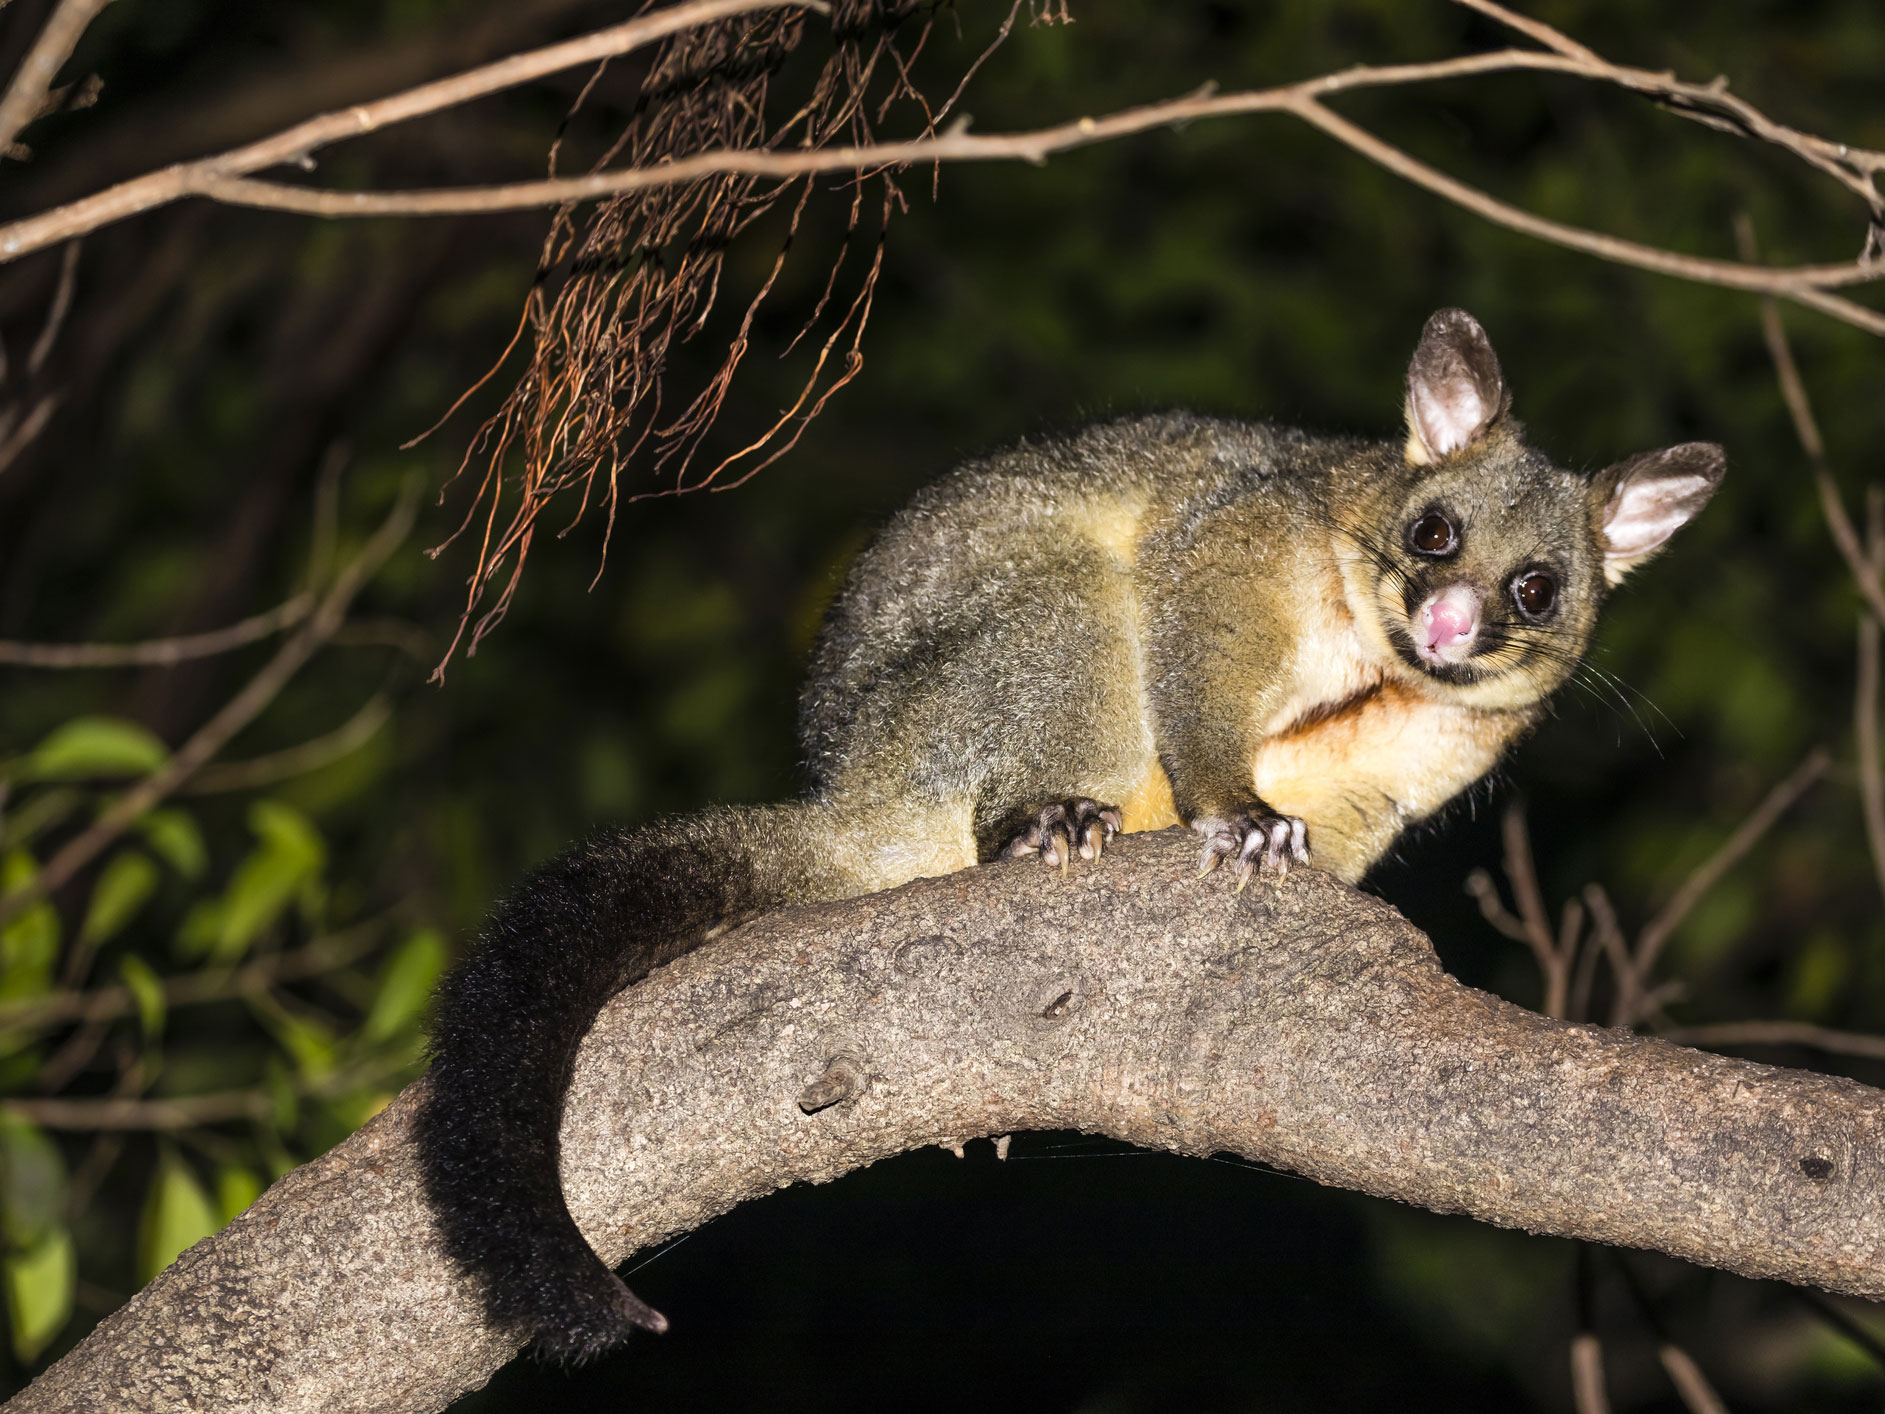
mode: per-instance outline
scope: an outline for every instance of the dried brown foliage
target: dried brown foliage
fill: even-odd
[[[576,205],[561,207],[551,222],[536,279],[506,358],[527,342],[528,362],[517,384],[473,438],[460,473],[475,466],[480,479],[458,535],[474,528],[481,539],[454,651],[469,629],[471,652],[505,614],[544,510],[567,492],[577,504],[557,533],[566,533],[600,502],[611,528],[622,501],[740,484],[788,452],[833,395],[856,376],[888,226],[904,203],[896,165],[820,181],[814,174],[779,178],[727,173],[613,197],[580,222]],[[910,68],[932,34],[937,9],[927,0],[839,0],[828,21],[831,51],[799,106],[779,120],[767,115],[771,89],[786,60],[828,22],[802,10],[765,11],[687,30],[668,39],[649,66],[631,122],[589,170],[619,165],[645,169],[702,151],[798,149],[867,144],[894,106],[915,105],[926,135],[936,132],[977,66],[1011,30],[1019,0],[992,42],[938,106],[917,87]],[[819,194],[846,202],[845,233],[814,306],[780,356],[815,342],[817,354],[798,396],[757,439],[709,464],[702,454],[812,200]],[[720,300],[728,245],[775,207],[788,211],[772,267],[748,301],[716,372],[682,398],[674,396],[667,377],[677,346],[701,334]],[[656,485],[625,491],[624,472],[644,454]],[[600,66],[576,101],[573,118],[604,70]]]

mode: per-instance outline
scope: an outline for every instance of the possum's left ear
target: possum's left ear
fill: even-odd
[[[1592,483],[1592,495],[1601,506],[1599,532],[1607,584],[1616,585],[1635,567],[1655,554],[1673,533],[1695,516],[1713,495],[1725,471],[1725,456],[1721,446],[1707,443],[1690,443],[1636,455],[1598,475]]]
[[[1428,319],[1408,370],[1406,383],[1407,459],[1413,465],[1431,464],[1478,441],[1511,402],[1497,357],[1481,325],[1462,308],[1441,309]]]

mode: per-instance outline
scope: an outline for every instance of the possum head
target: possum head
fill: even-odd
[[[1442,309],[1428,321],[1407,372],[1405,409],[1408,434],[1401,457],[1359,473],[1370,483],[1342,524],[1337,545],[1349,607],[1388,669],[1468,704],[1496,708],[1535,703],[1560,685],[1582,658],[1605,592],[1659,550],[1710,498],[1725,468],[1721,448],[1696,442],[1640,454],[1593,476],[1560,469],[1523,439],[1497,357],[1480,324],[1461,309]]]

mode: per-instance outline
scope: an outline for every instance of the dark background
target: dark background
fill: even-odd
[[[1442,204],[1282,117],[1212,122],[1020,166],[908,174],[859,375],[785,459],[736,491],[633,504],[620,515],[599,582],[600,520],[537,541],[510,617],[478,653],[424,684],[455,625],[471,558],[464,542],[426,559],[464,513],[462,489],[433,507],[366,597],[379,639],[323,654],[230,753],[251,758],[331,730],[377,689],[393,694],[393,721],[356,753],[268,792],[314,821],[326,846],[323,889],[279,925],[291,940],[381,915],[461,941],[505,882],[593,826],[793,790],[795,685],[823,606],[863,536],[918,483],[991,443],[1117,411],[1174,406],[1395,435],[1404,360],[1432,308],[1464,304],[1491,332],[1533,438],[1569,466],[1596,467],[1648,446],[1704,437],[1727,445],[1731,472],[1718,502],[1608,609],[1592,660],[1623,687],[1572,693],[1496,781],[1409,839],[1369,883],[1427,930],[1457,975],[1532,1005],[1540,991],[1529,957],[1483,924],[1460,881],[1498,859],[1499,809],[1524,795],[1550,900],[1601,879],[1636,926],[1817,741],[1833,748],[1835,770],[1695,913],[1669,951],[1682,1022],[1785,1016],[1853,1030],[1885,1029],[1885,938],[1851,770],[1854,595],[1825,532],[1747,297],[1618,268],[1515,236]],[[822,1189],[789,1191],[725,1217],[639,1269],[633,1284],[676,1328],[575,1376],[516,1363],[463,1407],[1240,1409],[1569,1408],[1565,1353],[1579,1300],[1575,1248],[1327,1190],[1247,1165],[1180,1161],[1068,1135],[1026,1135],[1003,1166],[988,1145],[908,1155]],[[20,368],[57,278],[57,251],[0,268],[9,398],[60,390],[53,422],[0,479],[0,638],[116,641],[217,626],[281,601],[298,583],[321,465],[340,459],[345,544],[358,544],[412,471],[443,485],[492,395],[411,451],[400,450],[499,356],[517,323],[546,216],[342,223],[184,203],[87,238],[68,326],[36,381]],[[21,215],[171,159],[230,146],[310,114],[623,17],[625,7],[576,1],[244,4],[151,0],[109,8],[67,70],[105,79],[96,107],[42,121],[0,179],[0,211]],[[1734,214],[1749,212],[1774,262],[1851,259],[1862,232],[1856,202],[1788,159],[1568,78],[1508,76],[1344,98],[1340,110],[1449,171],[1536,212],[1673,249],[1731,257]],[[1220,85],[1260,86],[1360,63],[1428,59],[1505,42],[1484,20],[1447,3],[1217,4],[1092,0],[1067,25],[1017,26],[963,103],[985,133]],[[1616,61],[1713,77],[1804,130],[1884,148],[1885,27],[1871,3],[1629,4],[1568,0],[1529,8]],[[1880,1370],[1787,1292],[1636,1255],[1629,1264],[1662,1319],[1741,1410],[1878,1408]],[[284,1123],[130,1141],[74,1223],[81,1279],[75,1317],[17,1385],[135,1288],[154,1175],[180,1161],[211,1189],[223,1169],[303,1161],[372,1110],[367,1092]],[[328,151],[314,179],[332,185],[439,185],[534,176],[582,72]],[[263,661],[265,646],[174,671],[0,672],[0,756],[14,757],[80,713],[114,713],[176,745]],[[1815,315],[1786,315],[1851,505],[1885,432],[1876,340]],[[843,239],[836,197],[811,215],[712,445],[739,447],[796,396],[805,356],[777,361]],[[258,1083],[279,1040],[238,1005],[174,1018],[158,1094]],[[212,862],[205,882],[171,881],[113,945],[172,972],[179,920],[245,857],[250,792],[196,801]],[[1587,1274],[1619,1409],[1679,1408],[1655,1366],[1653,1332],[1607,1253]],[[765,226],[729,253],[729,297],[673,370],[677,388],[705,377],[777,245]],[[967,2],[941,16],[923,57],[945,93],[1002,14]],[[302,998],[342,1040],[383,979],[373,959]],[[633,93],[627,65],[570,138],[597,150]],[[19,0],[0,17],[0,56],[14,62],[49,7]],[[1885,1080],[1878,1065],[1772,1050],[1761,1057]],[[55,1036],[6,1063],[22,1094]],[[69,924],[85,909],[85,881],[57,901]],[[72,1082],[80,1094],[112,1082],[104,1061]],[[76,1168],[86,1136],[54,1139]]]

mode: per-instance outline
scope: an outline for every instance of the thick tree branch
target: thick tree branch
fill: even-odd
[[[1885,1094],[1847,1080],[1708,1055],[1622,1032],[1556,1023],[1459,984],[1443,973],[1426,939],[1386,906],[1311,870],[1237,895],[1222,879],[1198,879],[1189,835],[1135,836],[1066,878],[1028,862],[989,866],[851,902],[771,914],[661,971],[608,1006],[583,1049],[564,1127],[564,1183],[582,1228],[612,1262],[789,1182],[820,1182],[908,1148],[1030,1129],[1073,1128],[1189,1155],[1228,1151],[1335,1184],[1509,1226],[1649,1248],[1749,1275],[1885,1297]],[[196,1246],[9,1406],[19,1414],[72,1409],[438,1410],[513,1355],[515,1341],[484,1324],[474,1287],[440,1257],[409,1141],[417,1085],[350,1141],[284,1179],[223,1233]]]

